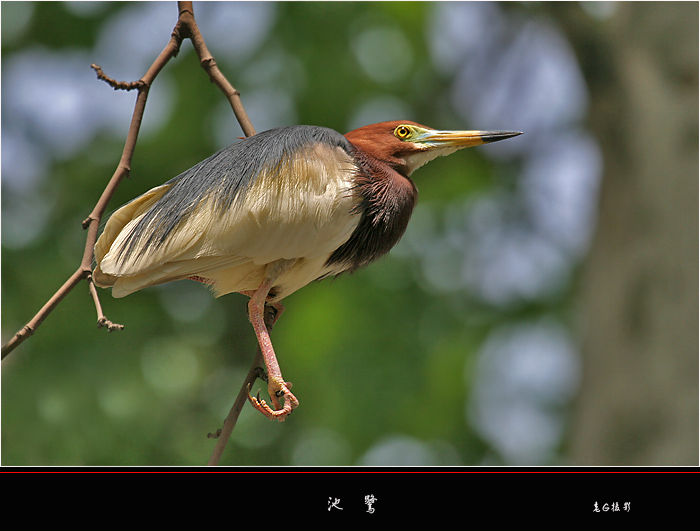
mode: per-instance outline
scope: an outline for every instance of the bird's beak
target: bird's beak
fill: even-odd
[[[413,127],[414,136],[407,140],[414,147],[402,158],[407,168],[407,175],[411,175],[412,172],[436,157],[447,155],[461,149],[506,139],[522,134],[521,132],[505,131],[447,131]]]
[[[415,143],[423,145],[427,147],[454,147],[459,148],[470,147],[502,140],[523,134],[521,132],[505,131],[450,131],[428,130],[420,137],[414,140]]]

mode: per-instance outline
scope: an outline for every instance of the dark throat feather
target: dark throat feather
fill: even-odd
[[[339,265],[351,272],[381,257],[397,244],[405,232],[417,199],[417,190],[412,180],[398,172],[389,165],[365,156],[360,150],[354,152],[359,168],[353,192],[357,195],[360,201],[355,210],[361,217],[358,225],[347,242],[334,251],[326,262],[328,266]]]

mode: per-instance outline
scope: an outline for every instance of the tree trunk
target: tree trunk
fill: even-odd
[[[589,87],[591,99],[590,127],[601,144],[605,166],[600,195],[598,226],[580,283],[584,371],[580,394],[574,414],[568,445],[571,465],[698,465],[698,5],[693,2],[620,2],[609,18],[595,20],[582,11],[578,3],[551,3],[551,10],[567,32],[578,55]]]

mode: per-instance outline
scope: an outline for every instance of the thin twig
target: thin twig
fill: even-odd
[[[141,79],[133,83],[115,82],[104,74],[99,66],[92,65],[98,72],[98,77],[112,85],[128,85],[139,90],[128,133],[118,167],[106,187],[90,215],[83,221],[82,226],[88,230],[83,256],[79,266],[69,279],[54,294],[35,316],[2,347],[2,355],[3,359],[26,339],[31,336],[64,297],[82,280],[91,277],[93,249],[97,239],[99,223],[114,192],[124,178],[128,175],[150,87],[156,76],[172,57],[177,56],[182,40],[178,27],[182,25],[182,21],[178,20],[169,42],[161,53]],[[108,330],[122,329],[121,325],[116,325],[103,316],[100,308],[98,308],[98,323],[104,325],[111,323],[111,327],[107,325]],[[95,293],[91,292],[94,301],[100,301]]]
[[[262,377],[264,363],[261,349],[258,345],[255,357],[248,373],[243,383],[235,401],[221,429],[217,430],[216,434],[209,434],[210,437],[218,439],[207,466],[217,466],[237,421],[240,413],[243,407],[248,400],[249,390],[258,378]],[[265,323],[270,333],[275,319],[276,310],[270,306],[266,306],[265,317]]]
[[[213,57],[210,53],[195,21],[191,2],[180,2],[181,9],[180,14],[181,20],[185,21],[185,28],[189,31],[188,35],[202,67],[207,73],[210,79],[224,94],[228,100],[241,127],[245,135],[248,137],[255,135],[255,130],[242,104],[239,93],[220,71]]]
[[[71,276],[51,297],[44,305],[38,313],[2,347],[2,360],[15,348],[25,340],[33,335],[44,320],[51,312],[63,299],[84,277],[84,271],[79,267]]]
[[[259,368],[263,362],[262,354],[259,346],[252,365],[247,375],[232,407],[221,429],[217,430],[215,435],[208,435],[213,438],[218,438],[207,466],[214,466],[218,465],[227,443],[237,422],[240,413],[248,400],[248,389],[255,381],[259,376]]]
[[[1,349],[3,358],[34,333],[38,327],[58,304],[81,280],[86,279],[97,313],[98,326],[105,327],[110,331],[123,329],[123,325],[111,322],[104,314],[92,276],[93,249],[97,239],[99,225],[108,203],[122,180],[129,175],[131,163],[150,87],[158,74],[171,58],[177,56],[183,39],[190,38],[202,66],[212,81],[226,96],[244,133],[248,137],[255,134],[255,130],[243,107],[239,93],[222,74],[208,49],[194,18],[192,2],[178,2],[179,17],[167,45],[142,78],[132,82],[117,81],[106,75],[98,64],[91,65],[100,80],[104,81],[116,90],[139,90],[128,133],[120,161],[113,175],[89,216],[81,224],[88,231],[81,265],[34,317]],[[262,354],[259,347],[250,370],[223,426],[217,433],[217,442],[208,465],[217,465],[238,419],[241,410],[248,398],[249,389],[259,376],[263,363]],[[265,322],[271,331],[274,314],[266,311]]]
[[[124,325],[112,322],[104,315],[92,274],[90,274],[87,279],[89,290],[96,308],[97,316],[98,328],[106,328],[110,332],[124,329]]]
[[[117,81],[105,75],[102,70],[99,66],[93,63],[91,67],[96,72],[98,79],[104,81],[114,88],[114,90],[124,90],[128,91],[140,88],[142,86],[143,82],[140,80],[132,82],[123,82]]]

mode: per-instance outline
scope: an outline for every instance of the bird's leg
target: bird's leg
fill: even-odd
[[[291,383],[284,382],[265,321],[266,302],[269,293],[278,277],[294,264],[296,260],[280,260],[267,266],[264,279],[261,285],[252,295],[248,304],[249,318],[257,336],[267,373],[268,390],[274,409],[270,408],[265,402],[248,394],[251,404],[269,418],[283,421],[299,403],[295,396],[290,391]],[[274,303],[270,305],[276,312],[273,322],[277,320],[284,308],[280,303]],[[284,406],[280,402],[280,398],[284,398]]]

